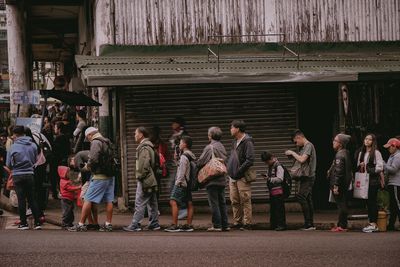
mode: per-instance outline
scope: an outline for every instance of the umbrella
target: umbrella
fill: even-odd
[[[59,100],[71,106],[101,106],[102,104],[94,100],[86,95],[82,93],[70,92],[72,91],[58,90],[53,89],[51,90],[40,90],[40,94],[45,98],[47,98],[51,97]]]

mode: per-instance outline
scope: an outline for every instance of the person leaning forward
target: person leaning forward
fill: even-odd
[[[230,197],[233,213],[233,229],[251,230],[252,216],[251,189],[251,183],[245,179],[245,174],[254,163],[254,146],[252,137],[245,132],[246,126],[245,122],[242,120],[234,120],[231,124],[230,132],[235,139],[232,143],[231,151],[227,166],[228,172],[230,179],[229,185],[230,189]]]

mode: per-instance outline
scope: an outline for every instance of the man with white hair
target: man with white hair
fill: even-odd
[[[110,164],[112,157],[111,141],[103,136],[99,133],[98,128],[90,127],[86,129],[85,134],[86,138],[91,142],[88,162],[86,164],[84,168],[92,173],[92,178],[85,196],[80,220],[78,224],[68,229],[70,231],[86,231],[87,227],[84,224],[91,211],[92,205],[102,203],[106,203],[106,221],[103,227],[100,228],[100,231],[112,231],[112,227],[111,222],[112,218],[114,194],[114,179]],[[97,221],[97,213],[95,215],[94,221]]]

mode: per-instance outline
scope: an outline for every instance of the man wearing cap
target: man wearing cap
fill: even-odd
[[[351,138],[349,135],[343,134],[339,134],[334,137],[333,143],[333,149],[335,150],[336,154],[331,166],[328,172],[328,176],[330,184],[330,189],[332,192],[339,211],[339,217],[338,221],[337,226],[332,228],[331,231],[336,232],[340,232],[347,231],[347,217],[348,213],[347,202],[347,194],[350,184],[352,180],[352,165],[349,151],[346,148],[347,145]]]
[[[389,151],[390,155],[388,161],[384,166],[384,171],[388,178],[388,188],[390,196],[390,216],[389,223],[387,229],[392,231],[396,229],[395,228],[396,219],[398,216],[400,221],[400,140],[395,138],[391,138],[384,146]]]
[[[70,231],[86,231],[87,229],[84,224],[91,211],[92,205],[102,203],[106,203],[106,221],[103,227],[100,228],[100,231],[112,231],[112,227],[111,222],[112,218],[114,194],[114,178],[109,169],[108,160],[112,154],[110,140],[102,136],[99,132],[97,128],[91,127],[86,129],[85,134],[86,138],[91,142],[88,161],[82,170],[89,170],[92,174],[92,178],[85,196],[80,220],[78,224],[68,229]],[[97,214],[95,215],[94,221],[98,221]]]

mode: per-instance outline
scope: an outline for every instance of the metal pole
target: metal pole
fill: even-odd
[[[47,106],[47,97],[48,99],[47,93],[45,93],[44,98],[44,105],[42,107],[42,115],[40,129],[42,130],[44,122],[45,112],[45,110]]]

